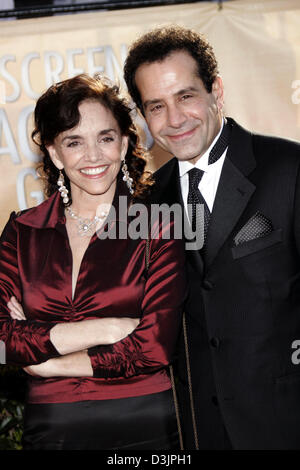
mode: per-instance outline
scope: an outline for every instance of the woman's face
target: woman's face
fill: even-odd
[[[122,136],[117,122],[110,110],[109,110],[97,101],[87,100],[79,105],[80,120],[77,126],[58,135],[53,144],[47,147],[47,149],[53,162],[58,169],[64,169],[70,181],[73,202],[84,193],[94,196],[103,195],[105,199],[112,199],[115,191],[116,182],[116,178],[120,168],[121,158],[125,157],[128,145],[128,137]]]

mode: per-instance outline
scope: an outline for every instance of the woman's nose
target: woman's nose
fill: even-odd
[[[89,161],[94,162],[98,161],[101,157],[101,151],[97,143],[92,143],[94,144],[89,144],[86,146],[85,153],[84,158],[85,156],[85,160]]]

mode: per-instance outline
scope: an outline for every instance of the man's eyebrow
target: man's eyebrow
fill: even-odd
[[[183,89],[182,89],[175,93],[175,96],[177,96],[187,93],[191,91],[198,91],[196,87],[191,86]]]
[[[192,91],[198,91],[195,87],[191,86],[180,90],[175,93],[174,96],[178,97],[179,96]],[[149,105],[154,105],[159,103],[163,101],[162,99],[154,99],[152,100],[148,100],[143,103],[143,106],[145,110]]]
[[[158,99],[154,99],[152,100],[148,100],[143,103],[143,107],[145,110],[148,106],[156,104],[161,102],[163,100]]]

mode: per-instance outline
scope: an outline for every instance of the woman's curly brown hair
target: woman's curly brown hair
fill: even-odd
[[[52,86],[41,96],[37,102],[34,115],[35,128],[32,133],[32,139],[39,147],[43,157],[42,162],[38,169],[39,173],[45,181],[45,194],[50,197],[57,189],[57,182],[59,175],[59,171],[53,163],[46,147],[51,145],[59,134],[76,126],[80,122],[79,104],[86,100],[95,100],[111,111],[119,126],[122,136],[128,136],[128,148],[125,159],[130,176],[133,180],[134,197],[141,198],[146,196],[154,182],[150,173],[145,171],[147,153],[140,144],[139,136],[131,115],[131,109],[126,99],[120,95],[119,87],[113,84],[106,78],[102,76],[91,77],[86,74],[82,74],[70,79],[65,80]],[[63,170],[66,186],[69,191],[70,201],[68,205],[72,203],[69,179]]]

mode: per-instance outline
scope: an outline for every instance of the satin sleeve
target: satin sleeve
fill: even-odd
[[[149,265],[142,304],[142,313],[141,320],[138,326],[132,333],[122,340],[111,345],[93,347],[88,350],[93,371],[93,376],[97,378],[103,378],[130,377],[136,375],[150,373],[167,366],[172,360],[176,345],[181,324],[183,305],[186,293],[185,258],[183,239],[163,239],[162,234],[166,230],[174,227],[158,226],[158,238],[152,238],[150,244],[150,252]]]
[[[15,296],[20,303],[22,297],[22,293],[18,262],[18,225],[16,222],[16,214],[13,212],[1,235],[0,242],[0,340],[5,344],[5,359],[7,364],[16,365],[24,367],[30,365],[41,363],[51,358],[60,356],[50,339],[50,330],[55,324],[40,321],[28,320],[20,321],[11,319],[7,305],[11,296]]]

